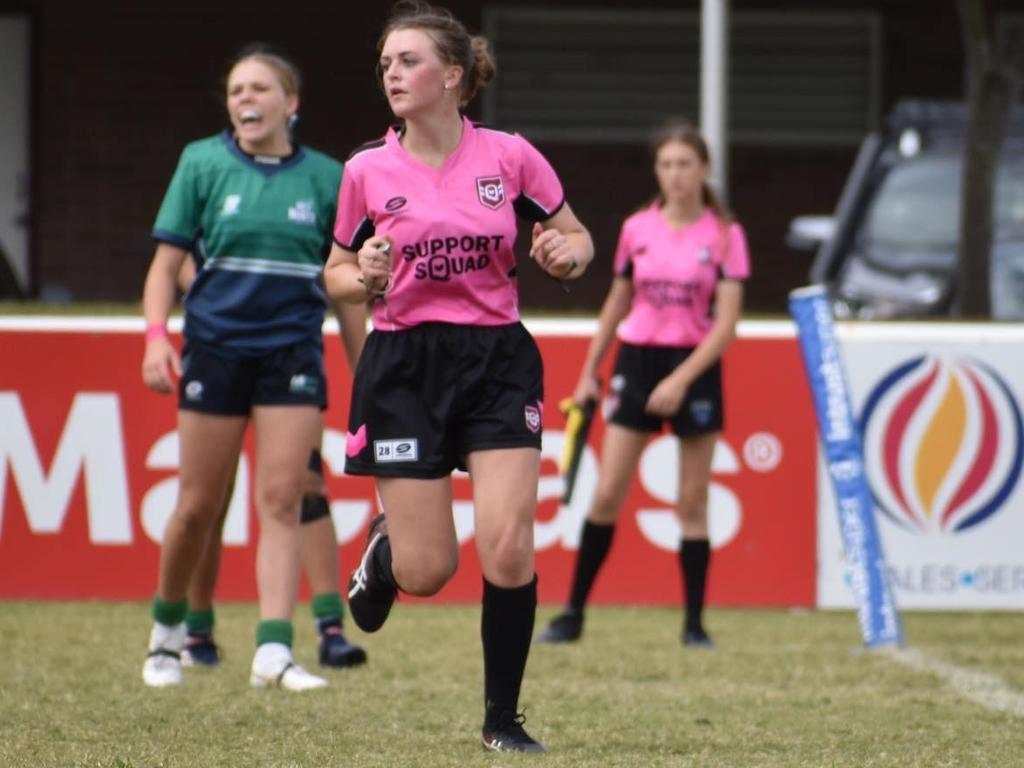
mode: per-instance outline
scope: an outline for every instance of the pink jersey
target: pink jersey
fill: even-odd
[[[533,221],[544,221],[561,209],[564,199],[561,183],[545,158],[521,136],[481,127],[464,118],[461,143],[440,169],[434,169],[408,155],[393,127],[382,140],[362,146],[348,161],[341,183],[334,237],[339,246],[355,252],[373,234],[389,238],[392,243],[393,283],[384,300],[374,303],[373,326],[379,330],[398,330],[431,321],[486,326],[514,323],[519,319],[515,256],[516,214]]]
[[[619,339],[632,344],[649,346],[694,347],[708,334],[713,322],[712,304],[719,279],[745,279],[750,273],[749,255],[745,235],[739,223],[723,224],[709,209],[690,225],[673,228],[660,212],[657,203],[629,217],[623,224],[615,256],[614,275],[633,279],[634,296],[629,314],[618,329]]]

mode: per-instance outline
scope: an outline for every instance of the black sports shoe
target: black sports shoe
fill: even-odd
[[[349,608],[353,619],[359,628],[366,632],[375,632],[383,625],[389,613],[397,594],[396,588],[380,579],[375,572],[374,553],[377,546],[387,539],[387,526],[384,514],[378,514],[371,522],[368,533],[367,544],[358,568],[354,571],[349,581]]]
[[[214,667],[221,664],[220,649],[213,641],[211,635],[187,635],[181,654],[182,666]]]
[[[547,751],[544,746],[528,735],[523,728],[525,717],[523,713],[517,713],[513,710],[503,710],[496,713],[488,713],[482,732],[482,743],[485,750],[496,752],[512,752],[543,753]]]
[[[696,629],[688,629],[684,630],[682,641],[683,645],[696,648],[711,649],[715,648],[715,643],[702,627]]]
[[[339,627],[329,627],[320,635],[319,650],[319,666],[339,668],[358,666],[367,662],[367,654],[362,647],[348,642]]]
[[[555,617],[535,638],[534,643],[559,644],[578,641],[582,633],[583,619],[583,614],[572,610],[568,610]]]

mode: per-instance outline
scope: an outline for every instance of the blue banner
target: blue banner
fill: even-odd
[[[821,285],[795,290],[789,296],[790,312],[796,323],[806,371],[812,391],[819,432],[829,473],[835,490],[840,528],[858,610],[858,616],[866,647],[903,643],[899,613],[894,603],[876,525],[872,498],[864,471],[863,452],[860,436],[854,417],[844,369],[835,335],[829,298]]]

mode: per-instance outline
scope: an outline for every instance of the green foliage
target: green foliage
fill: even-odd
[[[80,315],[88,317],[99,316],[116,316],[141,317],[141,305],[137,303],[99,302],[80,302],[61,304],[24,300],[26,301],[0,301],[0,317],[47,315],[76,316]]]
[[[511,766],[532,762],[522,757],[483,754],[479,742],[482,708],[479,609],[471,606],[400,605],[378,635],[349,634],[367,647],[371,662],[363,669],[326,672],[332,685],[324,691],[294,693],[250,689],[247,681],[256,611],[251,605],[219,605],[216,636],[227,656],[220,670],[186,670],[186,684],[177,690],[146,690],[140,674],[149,625],[149,604],[59,603],[4,603],[0,605],[0,765],[12,768],[142,768],[342,766]],[[849,613],[712,610],[707,623],[720,647],[712,652],[683,649],[678,611],[652,608],[598,608],[590,610],[583,640],[575,646],[533,648],[522,695],[530,732],[550,748],[544,766],[699,766],[703,768],[759,766],[981,766],[1017,764],[1024,751],[1024,730],[1018,716],[992,711],[964,699],[940,677],[906,668],[882,654],[861,651],[855,618]],[[1024,686],[1024,614],[927,614],[905,616],[908,641],[922,652],[968,669],[997,675],[1019,692]],[[296,613],[296,655],[299,662],[315,668],[314,633],[304,605]]]

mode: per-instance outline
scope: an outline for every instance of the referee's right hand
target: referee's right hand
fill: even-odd
[[[599,381],[593,374],[584,374],[580,379],[573,393],[572,397],[577,406],[582,407],[589,401],[599,401],[601,392]]]
[[[175,378],[181,378],[181,360],[177,351],[166,336],[152,339],[147,341],[142,366],[142,377],[146,386],[154,391],[165,394],[173,393],[175,386]]]

